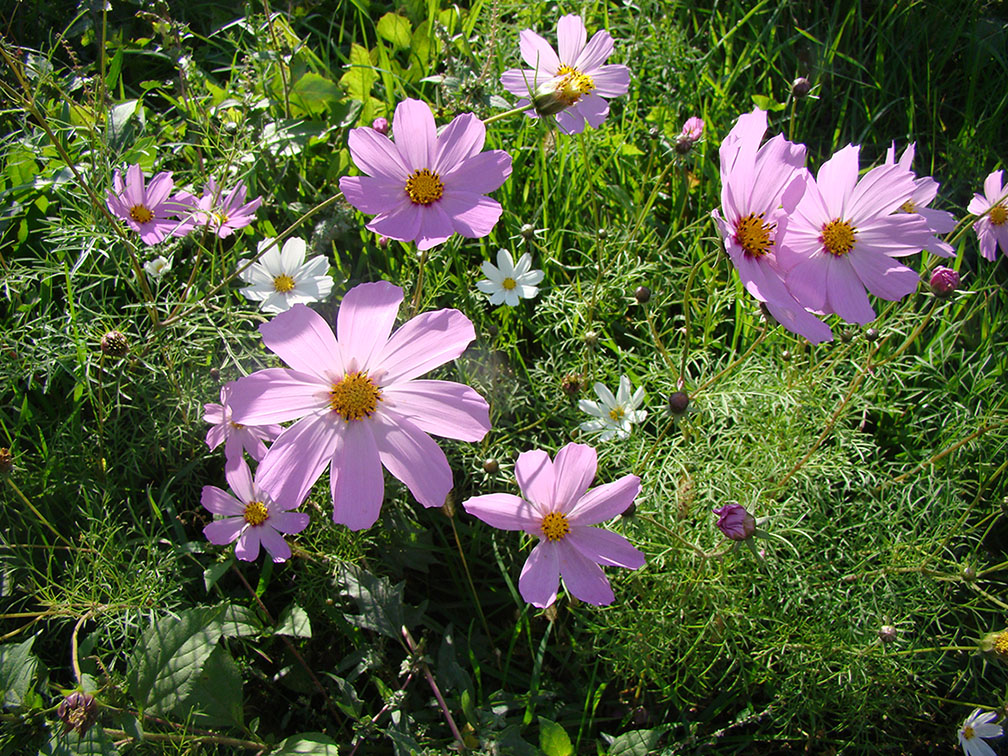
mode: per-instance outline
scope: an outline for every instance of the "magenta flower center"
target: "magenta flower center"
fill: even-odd
[[[835,256],[840,257],[851,252],[856,240],[855,229],[847,222],[836,219],[823,225],[820,240],[827,252]]]
[[[998,226],[1005,224],[1008,219],[1008,210],[1004,204],[998,204],[991,208],[988,216],[992,224]]]
[[[591,93],[595,88],[594,80],[589,76],[566,64],[562,64],[557,70],[556,77],[563,77],[556,86],[555,91],[559,99],[568,106],[575,104],[583,95]]]
[[[284,273],[274,277],[273,285],[276,292],[281,293],[287,293],[295,288],[295,282],[293,278]]]
[[[559,512],[552,512],[544,516],[541,527],[544,534],[549,541],[557,541],[563,539],[570,531],[570,526],[567,517],[563,514]]]
[[[344,375],[343,379],[334,384],[330,392],[329,407],[347,420],[361,420],[372,415],[376,411],[378,402],[382,400],[382,393],[379,387],[374,384],[365,372],[352,372]]]
[[[407,180],[405,190],[411,201],[415,204],[428,205],[440,199],[444,191],[444,185],[439,176],[427,169],[420,169],[413,172]]]
[[[264,503],[260,501],[252,501],[247,504],[244,511],[244,516],[245,522],[252,526],[258,526],[265,522],[269,517],[269,513],[268,509]]]
[[[150,209],[143,205],[136,205],[129,209],[130,218],[141,224],[150,222],[154,216]]]
[[[750,214],[736,221],[735,240],[742,248],[745,253],[753,257],[759,258],[769,253],[773,245],[772,234],[777,224],[769,224],[764,221],[764,213]]]

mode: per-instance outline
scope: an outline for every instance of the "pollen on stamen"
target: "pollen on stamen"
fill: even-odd
[[[354,420],[361,420],[374,414],[377,408],[378,402],[382,401],[382,391],[368,376],[366,372],[352,372],[344,375],[341,380],[333,384],[330,394],[329,407],[347,421]]]
[[[765,222],[763,213],[755,214],[751,213],[737,221],[734,239],[747,255],[757,258],[761,258],[770,252],[774,242],[772,235],[777,224],[769,224]]]
[[[440,199],[443,195],[444,185],[438,174],[426,169],[415,170],[408,178],[405,186],[405,190],[411,201],[415,204],[428,205]]]
[[[826,252],[835,256],[840,257],[851,252],[856,240],[856,230],[849,222],[835,219],[823,225],[820,240]]]
[[[509,291],[515,289],[517,284],[514,278],[506,277],[501,284],[502,288]]]
[[[594,91],[596,87],[591,77],[568,65],[564,64],[557,69],[556,76],[561,78],[555,89],[556,95],[568,106],[572,105],[579,101],[581,97]]]
[[[150,222],[154,216],[151,210],[143,205],[136,205],[130,208],[129,213],[131,219],[141,224]]]
[[[563,539],[570,531],[570,526],[567,517],[563,514],[559,512],[551,512],[544,517],[541,525],[543,533],[549,541],[557,541]]]
[[[294,289],[296,284],[293,278],[287,274],[283,273],[275,277],[273,283],[274,289],[279,293],[287,293]]]
[[[612,420],[617,422],[621,420],[625,415],[625,410],[621,407],[615,407],[609,411],[609,415]]]
[[[912,214],[917,212],[916,205],[912,199],[906,201],[900,206],[899,210],[904,213]]]
[[[1004,224],[1008,221],[1008,208],[1002,204],[998,204],[990,209],[988,216],[991,223],[996,226],[1000,226]]]
[[[244,511],[244,516],[245,522],[251,526],[258,526],[265,522],[269,517],[269,512],[267,507],[262,501],[252,501],[247,504]]]

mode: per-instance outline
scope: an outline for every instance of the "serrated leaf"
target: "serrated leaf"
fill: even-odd
[[[252,609],[241,605],[225,604],[222,608],[221,620],[222,624],[222,636],[227,637],[253,637],[259,635],[263,632],[263,627],[258,617]]]
[[[339,756],[339,748],[337,742],[322,733],[303,733],[288,738],[279,745],[277,750],[271,752],[270,756]]]
[[[212,588],[234,563],[233,557],[230,557],[222,562],[218,562],[211,565],[204,570],[204,582],[206,590],[209,593]]]
[[[25,698],[33,685],[38,667],[38,659],[30,652],[36,637],[32,636],[20,644],[5,644],[0,647],[0,689],[3,706],[20,706],[25,702]]]
[[[192,711],[194,721],[201,726],[230,726],[241,727],[243,723],[242,688],[242,680],[240,672],[235,662],[223,644],[218,644],[203,665],[188,698],[175,708],[175,713],[184,721]]]
[[[292,105],[296,106],[305,114],[316,116],[323,114],[331,107],[339,103],[342,93],[336,83],[316,73],[307,72],[294,83],[290,91],[290,100]]]
[[[378,36],[392,44],[395,49],[409,48],[411,41],[411,24],[407,18],[390,12],[380,18],[376,28]]]
[[[563,727],[552,721],[540,716],[539,720],[540,730],[540,748],[546,756],[570,756],[573,752],[573,747],[569,737]]]
[[[308,638],[312,637],[312,631],[309,617],[306,611],[296,604],[292,604],[285,609],[281,614],[275,632],[276,634],[302,638]]]
[[[386,578],[373,575],[352,565],[344,565],[340,579],[345,587],[340,593],[352,599],[359,609],[359,614],[346,614],[346,619],[354,625],[376,631],[390,638],[397,639],[401,638],[401,628],[408,624],[403,599],[404,581],[392,586]]]
[[[222,634],[221,607],[199,607],[180,612],[178,618],[168,617],[156,618],[138,644],[130,660],[128,676],[129,688],[137,703],[152,714],[168,714],[187,698],[204,664],[213,651]]]
[[[49,741],[39,750],[39,756],[116,756],[120,753],[101,727],[92,726],[82,737],[73,732],[66,734],[59,732],[54,732]]]
[[[647,730],[636,730],[623,733],[614,739],[607,752],[607,756],[647,756],[655,749],[663,731],[659,729],[651,729]]]

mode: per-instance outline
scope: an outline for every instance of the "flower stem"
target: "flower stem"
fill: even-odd
[[[483,121],[484,125],[488,125],[496,121],[505,119],[513,115],[519,114],[532,109],[536,106],[531,102],[524,106],[514,108],[494,115],[489,117]]]
[[[38,519],[38,520],[60,540],[64,542],[68,547],[73,548],[73,544],[54,527],[32,503],[14,482],[8,476],[5,481],[15,492]]]
[[[460,751],[465,752],[469,750],[446,704],[427,663],[419,656],[420,664],[425,677],[457,742]],[[407,627],[401,626],[401,632],[411,653],[418,656],[418,648]]]
[[[419,311],[421,300],[424,281],[424,270],[428,254],[428,250],[423,250],[420,257],[418,274],[411,305],[411,318],[416,317]]]

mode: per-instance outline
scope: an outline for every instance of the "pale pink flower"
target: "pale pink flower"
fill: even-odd
[[[113,189],[107,193],[106,204],[110,212],[125,221],[130,228],[139,233],[144,244],[155,245],[170,235],[183,236],[191,229],[178,217],[187,215],[190,208],[190,195],[181,194],[172,198],[168,197],[174,187],[171,172],[160,172],[146,185],[140,164],[135,164],[128,167],[125,182],[120,171],[116,169],[113,176]]]
[[[565,133],[581,133],[586,121],[595,129],[600,126],[609,113],[609,105],[604,99],[623,95],[628,91],[630,76],[629,67],[620,64],[604,65],[614,50],[614,40],[608,32],[599,29],[586,44],[587,32],[580,15],[565,15],[559,21],[557,26],[558,52],[542,37],[528,28],[520,33],[520,53],[528,69],[509,69],[500,76],[503,87],[512,94],[523,98],[517,104],[520,108],[535,99],[539,113],[555,116],[558,125]],[[527,114],[534,117],[538,114],[531,109]]]
[[[704,121],[700,118],[695,116],[687,119],[682,128],[680,136],[694,142],[698,141],[702,136],[704,128]]]
[[[446,241],[455,233],[471,238],[480,238],[490,233],[502,213],[501,204],[485,195],[501,186],[511,172],[511,157],[502,150],[482,151],[485,139],[485,125],[471,113],[460,114],[438,134],[432,112],[427,103],[407,98],[396,107],[393,122],[394,142],[372,127],[355,128],[350,132],[348,143],[354,163],[366,176],[341,177],[339,185],[348,202],[362,212],[376,215],[366,228],[386,237],[406,242],[415,241],[421,251]]]
[[[404,483],[418,501],[426,507],[442,506],[454,482],[445,454],[428,434],[479,442],[490,428],[488,403],[474,390],[460,383],[438,380],[415,380],[419,376],[459,356],[476,336],[472,324],[460,311],[447,309],[421,314],[391,332],[404,292],[388,282],[358,284],[345,295],[338,311],[335,335],[322,317],[300,303],[259,327],[265,345],[290,367],[261,370],[237,381],[229,401],[235,422],[257,425],[299,419],[277,437],[260,465],[257,478],[280,499],[301,501],[329,464],[334,521],[356,530],[370,527],[379,515],[384,489],[382,466]]]
[[[929,176],[918,177],[914,175],[915,190],[910,199],[899,208],[897,212],[915,213],[924,219],[933,235],[930,243],[924,249],[938,256],[945,257],[954,257],[954,249],[935,235],[948,233],[956,227],[956,221],[952,213],[927,207],[935,199],[940,184]],[[915,143],[909,143],[897,162],[895,156],[895,144],[893,143],[887,151],[885,165],[897,165],[912,173],[912,164],[915,153]]]
[[[612,603],[614,595],[600,565],[640,568],[645,562],[644,555],[619,534],[600,528],[591,527],[623,513],[632,503],[640,491],[640,478],[629,474],[613,482],[588,490],[597,470],[596,450],[589,446],[571,443],[559,450],[554,461],[542,450],[526,451],[519,455],[514,469],[523,497],[507,494],[492,494],[473,497],[462,503],[466,511],[492,526],[507,530],[522,530],[541,539],[525,562],[519,580],[519,591],[526,601],[537,607],[546,607],[555,602],[561,575],[569,593],[587,603],[599,606]]]
[[[1008,186],[1002,186],[1002,170],[997,170],[988,175],[984,183],[984,194],[975,193],[968,207],[968,212],[978,216],[988,213],[974,223],[974,229],[977,234],[982,256],[989,261],[995,261],[998,245],[1004,254],[1008,255]]]
[[[920,282],[918,273],[893,259],[918,252],[930,244],[934,237],[920,215],[894,212],[913,197],[916,187],[912,174],[898,165],[878,165],[858,180],[858,146],[850,145],[838,151],[820,167],[816,180],[809,180],[803,197],[789,221],[786,244],[777,261],[786,272],[786,285],[798,301],[812,311],[837,314],[848,321],[864,324],[876,317],[866,291],[884,299],[898,300],[915,290]]]
[[[254,480],[243,458],[237,465],[226,467],[225,476],[234,495],[214,486],[204,486],[200,503],[210,512],[225,516],[204,527],[204,535],[212,544],[223,545],[236,541],[235,554],[238,559],[252,561],[258,557],[261,544],[271,556],[274,562],[282,562],[291,557],[290,548],[281,534],[294,534],[302,531],[309,524],[309,514],[291,511],[300,505],[301,499],[277,498],[259,482],[259,470]]]
[[[205,184],[203,195],[199,198],[187,193],[180,193],[179,198],[192,204],[192,213],[188,220],[190,227],[207,226],[220,238],[227,238],[237,229],[250,225],[254,219],[255,213],[262,203],[262,198],[258,197],[246,204],[246,188],[242,180],[226,195],[217,185],[212,177]]]
[[[254,460],[261,461],[268,450],[264,442],[272,442],[283,429],[277,424],[258,426],[247,426],[233,422],[229,400],[235,382],[221,386],[220,395],[220,404],[212,403],[204,404],[204,420],[212,425],[206,436],[206,443],[211,450],[217,448],[221,443],[225,444],[225,457],[229,465],[236,464],[243,459],[242,454],[244,449]]]
[[[833,339],[831,329],[802,306],[787,287],[779,261],[783,245],[787,244],[789,218],[804,193],[808,175],[805,165],[805,146],[788,142],[781,133],[760,146],[767,127],[767,111],[755,109],[750,113],[741,115],[719,149],[722,185],[722,208],[712,212],[727,252],[747,291],[759,301],[765,303],[773,317],[787,329],[817,343]]]

